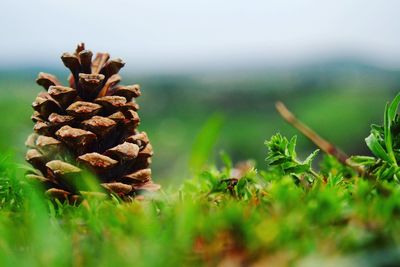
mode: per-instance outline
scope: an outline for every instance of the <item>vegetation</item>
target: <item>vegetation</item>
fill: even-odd
[[[244,130],[242,135],[222,127],[224,116],[229,118],[229,113],[211,116],[203,126],[187,126],[189,132],[197,134],[190,157],[191,173],[188,169],[175,182],[154,178],[164,185],[162,192],[145,196],[145,200],[126,203],[115,197],[106,201],[93,197],[77,207],[44,198],[40,190],[25,180],[26,164],[21,162],[18,151],[22,145],[11,147],[19,137],[7,144],[3,137],[12,130],[24,137],[24,123],[16,126],[16,121],[27,118],[30,111],[21,107],[26,104],[7,100],[11,96],[2,92],[1,111],[21,108],[12,118],[5,117],[0,146],[5,150],[12,151],[15,155],[0,155],[0,266],[234,266],[327,266],[396,266],[400,259],[400,190],[398,178],[400,155],[400,119],[397,113],[400,96],[386,106],[383,126],[374,125],[366,142],[373,155],[351,157],[346,166],[333,157],[316,151],[307,156],[300,148],[309,145],[304,139],[297,145],[297,137],[288,138],[278,133],[269,138],[262,148],[262,142],[243,140]],[[340,104],[346,103],[361,107],[361,115],[353,112],[354,130],[344,120],[333,126],[332,135],[347,135],[339,144],[363,142],[349,138],[365,126],[359,126],[371,111],[372,100],[361,101],[356,90],[342,95],[338,91],[318,92],[307,98],[297,98],[300,104],[314,103],[320,112],[319,117],[326,115],[328,122],[320,122],[324,126],[331,121],[328,116],[338,116],[332,112],[329,100],[333,95]],[[258,160],[234,164],[228,155],[247,145],[260,148],[266,160]],[[162,128],[156,121],[149,119],[151,125],[143,125],[162,147],[155,150],[166,160],[171,158],[166,146],[153,128],[158,130]],[[209,159],[215,147],[222,146],[217,137],[227,131],[229,142],[238,142],[237,147],[226,146],[229,153],[221,153],[217,160]],[[250,124],[258,115],[251,116],[246,109],[236,122],[246,126],[245,116],[249,116],[249,135],[260,132],[264,128]],[[282,125],[276,118],[272,117],[268,132],[275,131]],[[174,143],[175,128],[173,133],[163,132],[164,138]],[[380,101],[391,92],[375,94],[375,101]],[[160,163],[156,172],[166,175]],[[315,117],[302,114],[312,122]],[[21,93],[18,99],[25,99],[26,95]],[[182,125],[168,118],[173,125]],[[177,112],[177,118],[186,112]],[[235,158],[243,156],[233,153]]]

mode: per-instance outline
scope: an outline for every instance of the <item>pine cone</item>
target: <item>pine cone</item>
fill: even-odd
[[[39,73],[36,82],[48,92],[41,92],[32,104],[34,111],[32,118],[35,124],[33,134],[28,137],[26,144],[29,148],[25,158],[37,171],[28,175],[28,177],[43,184],[46,190],[46,194],[52,197],[64,200],[73,201],[80,200],[85,193],[77,184],[83,176],[83,170],[89,170],[96,175],[101,186],[108,192],[117,194],[124,199],[130,199],[143,191],[155,191],[159,189],[159,185],[152,183],[150,165],[153,152],[152,147],[146,134],[137,130],[140,120],[137,112],[139,107],[134,100],[141,95],[139,84],[127,86],[117,85],[121,79],[118,73],[125,63],[120,59],[109,60],[109,53],[98,53],[92,62],[92,52],[85,49],[83,43],[78,45],[74,54],[64,53],[61,57],[64,64],[71,72],[69,79],[69,87],[62,86],[55,76],[45,73]]]

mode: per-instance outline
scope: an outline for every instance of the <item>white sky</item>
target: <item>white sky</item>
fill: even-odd
[[[184,69],[206,66],[223,67],[242,64],[263,63],[271,65],[283,63],[289,64],[339,53],[365,56],[379,64],[400,68],[400,0],[272,0],[223,0],[144,0],[140,1],[118,0],[109,1],[59,0],[18,1],[0,0],[0,59],[0,67],[40,64],[61,64],[58,59],[63,51],[72,51],[78,42],[83,40],[92,51],[109,51],[112,57],[122,57],[132,69],[154,70],[165,69]]]

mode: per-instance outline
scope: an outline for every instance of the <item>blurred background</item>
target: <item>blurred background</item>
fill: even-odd
[[[85,42],[87,48],[94,52],[103,51],[124,59],[126,66],[121,72],[124,84],[141,83],[143,96],[137,100],[141,106],[142,129],[147,131],[155,148],[154,175],[157,181],[179,180],[188,176],[190,168],[196,166],[196,158],[206,155],[209,162],[213,162],[223,150],[236,161],[254,159],[260,169],[264,168],[265,148],[264,141],[277,131],[289,136],[297,133],[281,119],[274,108],[274,101],[281,100],[301,119],[324,137],[350,154],[368,153],[363,139],[368,135],[370,123],[381,123],[384,105],[400,90],[400,35],[398,30],[400,2],[385,0],[378,1],[360,0],[312,1],[304,0],[248,1],[184,0],[154,1],[103,1],[58,1],[44,0],[23,2],[4,0],[0,3],[1,16],[0,71],[0,153],[11,153],[18,161],[23,162],[25,137],[32,131],[33,124],[30,120],[32,100],[42,88],[34,84],[38,71],[53,73],[66,82],[68,74],[60,59],[61,52],[73,52],[78,42]],[[299,146],[304,154],[316,148],[303,137],[299,137]]]

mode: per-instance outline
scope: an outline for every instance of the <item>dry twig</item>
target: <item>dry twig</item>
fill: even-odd
[[[348,155],[324,139],[309,127],[295,117],[293,113],[289,111],[285,105],[281,102],[276,102],[276,109],[285,120],[309,139],[324,152],[333,156],[337,159],[342,163],[347,165]]]

